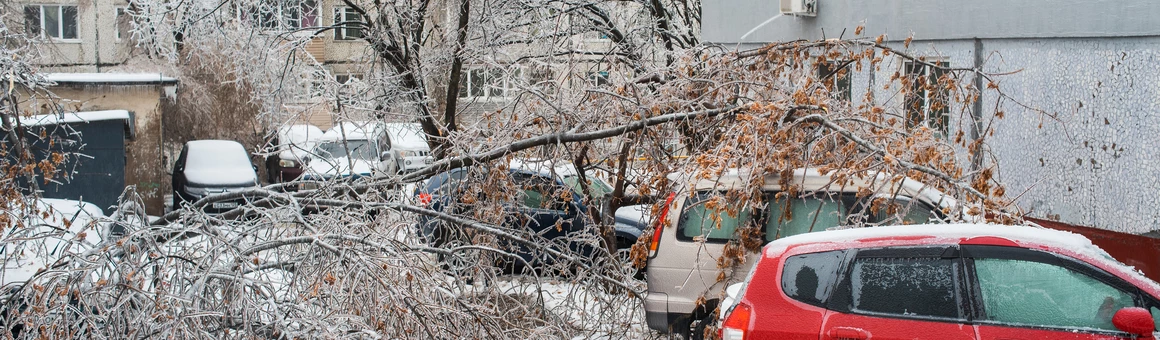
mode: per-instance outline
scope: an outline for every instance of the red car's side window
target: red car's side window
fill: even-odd
[[[957,319],[961,317],[959,306],[963,305],[957,292],[955,279],[959,262],[955,259],[927,258],[892,258],[873,257],[855,259],[850,276],[851,298],[853,311],[914,317],[931,317]]]
[[[846,255],[846,251],[830,251],[817,253],[803,254],[790,257],[786,260],[782,274],[782,290],[788,296],[796,300],[815,306],[824,306],[835,286],[838,276],[838,271]]]
[[[1112,322],[1112,316],[1121,308],[1135,306],[1133,295],[1082,273],[1052,264],[1012,259],[983,258],[974,260],[975,270],[978,278],[980,298],[985,312],[985,320],[1008,324],[1117,331]]]

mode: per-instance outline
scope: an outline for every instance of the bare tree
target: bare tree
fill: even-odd
[[[996,85],[975,89],[973,79],[997,85],[995,77],[977,70],[946,68],[872,39],[785,42],[742,53],[697,45],[697,4],[678,1],[454,1],[448,28],[432,22],[432,3],[422,0],[386,2],[342,1],[367,20],[299,28],[301,37],[276,21],[281,33],[259,34],[263,17],[248,14],[281,12],[287,4],[261,1],[183,2],[134,0],[137,33],[155,54],[180,62],[196,56],[214,56],[264,114],[275,118],[285,102],[311,97],[342,104],[338,116],[368,118],[379,112],[391,119],[420,122],[441,155],[433,165],[410,174],[317,182],[319,189],[288,191],[305,183],[293,182],[205,198],[148,223],[131,187],[124,192],[122,208],[102,222],[108,230],[125,230],[98,248],[71,253],[39,273],[13,295],[5,325],[24,325],[20,337],[235,337],[542,338],[585,337],[639,338],[656,336],[644,331],[640,297],[645,289],[630,266],[606,245],[607,223],[594,213],[574,213],[569,224],[582,227],[561,237],[529,231],[530,214],[518,212],[534,188],[513,178],[514,159],[573,163],[581,174],[614,178],[613,210],[632,196],[648,198],[689,190],[692,182],[732,171],[748,173],[745,188],[722,193],[720,197],[755,205],[769,204],[756,194],[767,175],[815,167],[842,187],[850,178],[880,175],[915,178],[958,199],[961,211],[946,213],[956,219],[969,214],[1008,222],[1006,192],[986,168],[974,172],[966,164],[983,151],[988,130],[971,132],[969,107],[985,90],[1006,98]],[[366,43],[368,76],[356,92],[329,81],[318,84],[302,78],[329,73],[302,49],[312,36],[348,27],[357,29]],[[510,71],[503,89],[508,101],[468,119],[457,92],[464,62],[495,66],[513,64],[530,73]],[[454,168],[461,173],[436,202],[423,202],[413,188]],[[862,98],[841,96],[835,79],[856,73],[888,74],[861,88]],[[240,198],[248,203],[225,214],[208,215],[201,210],[213,202]],[[932,119],[909,100],[921,90],[926,108],[946,108],[946,120]],[[936,80],[905,72],[908,62],[943,70]],[[539,193],[572,204],[573,191],[549,185]],[[608,36],[603,49],[588,50],[583,35]],[[587,72],[594,63],[609,69],[607,79],[589,80]],[[741,237],[741,251],[753,251],[762,243]],[[637,263],[645,255],[635,246]]]

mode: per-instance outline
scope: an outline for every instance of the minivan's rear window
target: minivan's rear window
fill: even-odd
[[[865,223],[877,225],[910,224],[928,223],[936,216],[927,205],[902,197],[889,198],[895,204],[889,209],[890,204],[871,204],[872,199],[858,199],[852,194],[835,194],[806,197],[778,197],[772,192],[768,194],[766,208],[739,207],[713,192],[702,192],[687,198],[679,224],[679,238],[687,241],[702,238],[708,241],[722,242],[736,238],[734,231],[747,225],[760,226],[767,242],[786,237],[851,224],[850,215],[860,216]]]

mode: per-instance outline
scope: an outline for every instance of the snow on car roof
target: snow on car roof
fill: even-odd
[[[426,135],[419,124],[415,123],[386,123],[382,125],[390,135],[393,148],[399,148],[413,150],[429,150],[427,142]]]
[[[253,183],[257,180],[249,155],[243,146],[236,141],[222,140],[197,140],[187,142],[187,158],[185,164],[185,174],[188,180],[198,185],[233,185]]]
[[[113,84],[147,84],[176,83],[178,79],[171,77],[167,77],[160,73],[46,73],[44,75],[47,80],[57,83],[90,83]]]
[[[1104,253],[1084,236],[1069,232],[1035,227],[986,224],[925,224],[921,225],[889,226],[853,228],[801,234],[783,238],[770,243],[769,247],[776,248],[780,246],[813,243],[832,243],[855,242],[872,239],[917,237],[928,236],[938,239],[953,240],[984,236],[993,236],[1011,240],[1017,243],[1031,243],[1076,250],[1089,249]]]
[[[332,127],[323,134],[320,140],[330,141],[339,140],[366,140],[371,139],[378,127],[378,123],[364,122],[343,122]]]
[[[130,113],[126,110],[104,110],[100,111],[89,111],[73,112],[61,114],[36,115],[28,117],[20,117],[21,124],[25,126],[37,126],[52,125],[72,123],[85,123],[94,121],[115,120],[132,120]]]
[[[319,127],[308,124],[298,124],[296,125],[292,125],[280,127],[278,131],[279,142],[283,144],[304,145],[309,144],[310,142],[321,138],[324,133]]]

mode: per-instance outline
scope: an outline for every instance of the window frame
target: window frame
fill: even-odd
[[[815,68],[817,76],[821,82],[829,88],[832,97],[848,102],[852,100],[852,81],[851,77],[852,71],[847,60],[824,60],[826,61],[816,63]],[[839,78],[837,72],[844,70],[846,71]],[[823,77],[830,76],[828,79],[823,79]],[[835,68],[840,66],[842,68]],[[831,73],[834,73],[831,77]]]
[[[80,20],[79,6],[72,4],[57,4],[32,3],[26,4],[21,7],[24,11],[25,33],[28,34],[27,7],[38,7],[38,30],[37,35],[42,39],[50,39],[56,42],[62,42],[73,43],[82,41],[79,22]],[[46,15],[45,6],[56,7],[58,19],[57,26],[57,31],[60,37],[49,36],[45,27]],[[74,9],[73,24],[76,30],[74,38],[65,38],[65,7],[71,7]]]
[[[292,20],[288,17],[288,13],[294,13],[286,6],[277,6],[277,12],[274,18],[269,21],[263,20],[263,14],[256,8],[251,7],[245,8],[236,8],[236,17],[241,22],[247,23],[262,32],[294,32],[305,28],[318,26],[321,19],[321,2],[318,0],[294,0],[298,11],[297,17]],[[313,14],[314,25],[310,26],[304,26],[303,21],[309,12],[304,10],[307,3],[311,3],[310,10]],[[273,22],[278,23],[271,27],[267,22]]]
[[[934,322],[967,324],[973,320],[975,314],[972,297],[965,288],[965,283],[969,281],[965,265],[958,245],[936,245],[891,246],[887,247],[853,249],[839,270],[838,285],[831,294],[830,298],[826,305],[826,309],[841,313],[881,318],[912,320]],[[876,312],[855,309],[853,305],[852,288],[852,280],[854,264],[857,260],[863,258],[923,259],[952,260],[958,265],[954,268],[957,275],[951,277],[954,294],[960,303],[957,307],[960,315],[956,318],[950,318],[927,315],[911,315]]]
[[[120,24],[121,25],[122,16],[130,16],[129,7],[125,6],[118,5],[114,7],[114,37],[116,42],[122,42],[128,40],[127,37],[122,35]],[[130,31],[126,32],[131,36],[132,32]],[[131,16],[127,19],[131,21]]]
[[[518,87],[513,84],[516,79],[523,79],[524,73],[524,68],[519,66],[511,65],[507,67],[492,67],[486,66],[464,67],[461,72],[458,98],[467,100],[498,101],[510,100],[520,91]],[[477,74],[482,75],[481,80],[479,85],[473,84],[472,77]],[[480,90],[481,95],[473,95],[478,86],[483,86]],[[488,80],[497,76],[500,80],[499,84]],[[493,95],[492,92],[497,90],[497,85],[500,95]]]
[[[943,68],[950,68],[949,60],[944,58],[929,58],[924,62],[908,61],[902,64],[906,77],[912,77],[913,82],[910,84],[910,88],[903,100],[903,110],[906,114],[905,124],[909,128],[924,126],[930,128],[943,136],[947,136],[949,129],[950,105],[949,90],[936,86],[937,91],[933,92],[919,88],[919,79],[924,78],[929,82],[934,81],[948,73],[944,70],[938,69],[926,64],[933,64]],[[943,107],[936,111],[932,111],[932,106],[939,97],[943,98]],[[921,104],[917,109],[912,106],[921,99]],[[921,115],[921,121],[914,118]],[[938,70],[937,74],[933,73]]]
[[[1087,262],[1059,254],[1045,251],[1018,247],[983,245],[967,245],[962,247],[962,257],[968,272],[968,283],[967,287],[970,291],[972,308],[976,317],[973,321],[978,324],[1005,327],[1091,334],[1108,335],[1127,337],[1128,333],[1116,330],[1106,330],[1087,328],[1078,328],[1061,326],[1017,324],[998,321],[986,320],[986,313],[983,303],[980,283],[976,271],[974,260],[978,258],[1014,260],[1043,263],[1060,267],[1082,274],[1132,296],[1134,305],[1147,307],[1151,305],[1160,308],[1160,302],[1130,283]]]
[[[332,7],[331,16],[334,33],[332,36],[333,41],[346,42],[361,41],[364,36],[362,30],[361,25],[354,27],[345,26],[339,27],[337,25],[344,22],[349,22],[348,16],[353,15],[357,17],[357,22],[365,24],[367,19],[351,7],[338,5]],[[351,35],[352,30],[360,33],[357,36]]]

